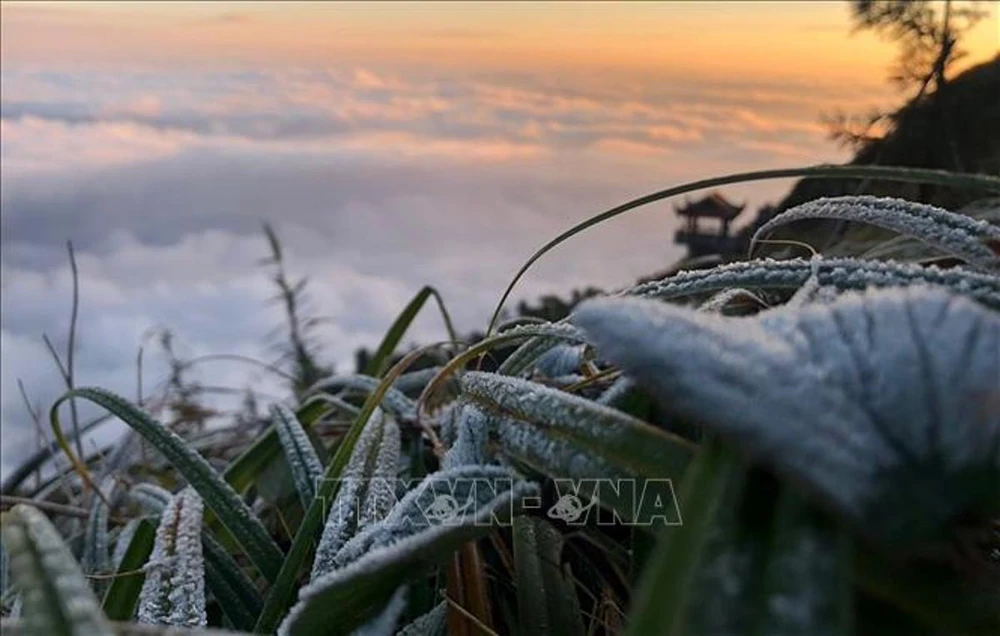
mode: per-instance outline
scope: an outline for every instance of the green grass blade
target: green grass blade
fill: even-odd
[[[262,434],[258,440],[231,463],[223,473],[223,479],[238,492],[243,492],[251,485],[269,464],[277,459],[280,454],[280,445],[276,429],[272,425]],[[306,430],[328,411],[329,407],[318,400],[308,400],[295,411],[296,418]]]
[[[806,633],[816,636],[851,636],[854,632],[854,591],[851,584],[852,541],[846,530],[832,518],[818,511],[789,487],[784,487],[778,496],[766,565],[758,591],[757,619],[754,633],[760,636],[793,636]]]
[[[585,633],[581,618],[579,604],[573,584],[564,577],[560,564],[563,541],[562,536],[553,526],[541,519],[525,516],[514,518],[513,527],[513,543],[519,617],[521,633],[542,636],[574,636]]]
[[[56,437],[65,452],[76,463],[80,462],[74,456],[62,432],[58,416],[58,407],[72,396],[86,399],[106,409],[142,435],[166,457],[188,481],[242,547],[257,569],[269,580],[274,581],[281,567],[283,555],[264,527],[241,498],[212,468],[206,460],[186,445],[182,439],[155,420],[122,398],[104,390],[92,388],[78,388],[66,393],[54,403],[50,410],[50,422]]]
[[[202,533],[202,542],[205,559],[205,570],[206,584],[225,615],[237,629],[249,631],[253,626],[262,606],[262,601],[256,589],[225,549],[207,533]]]
[[[128,621],[134,618],[138,598],[145,576],[142,570],[152,552],[155,536],[155,523],[150,519],[140,519],[122,559],[117,568],[116,575],[104,596],[102,608],[105,614],[111,621]]]
[[[663,531],[642,575],[634,597],[627,633],[636,636],[650,634],[679,634],[684,610],[700,560],[702,549],[706,542],[720,503],[734,470],[738,470],[738,460],[735,453],[715,441],[708,441],[702,445],[681,485],[680,500],[683,526],[667,528]]]
[[[450,340],[454,343],[458,342],[457,336],[452,324],[449,314],[439,293],[432,286],[425,286],[415,295],[398,316],[386,333],[376,352],[365,367],[364,374],[374,377],[381,377],[389,367],[392,355],[398,346],[402,338],[428,298],[433,297],[438,305]]]
[[[24,633],[36,636],[110,636],[112,632],[91,589],[78,564],[57,530],[45,516],[34,507],[18,504],[2,516],[2,533],[9,556],[13,582],[22,593],[23,602],[22,611],[25,627]]]
[[[980,190],[991,193],[1000,193],[1000,178],[991,176],[948,172],[947,171],[883,166],[854,166],[819,165],[810,167],[747,172],[696,181],[669,188],[637,198],[592,217],[563,232],[536,251],[519,269],[500,298],[487,329],[487,335],[492,333],[507,300],[516,285],[531,266],[549,251],[578,234],[605,221],[642,206],[674,196],[698,190],[743,182],[796,177],[877,179],[891,181],[924,183]]]

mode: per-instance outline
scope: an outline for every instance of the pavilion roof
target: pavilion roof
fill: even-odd
[[[695,201],[687,200],[683,207],[674,206],[677,214],[683,216],[710,217],[731,220],[740,214],[745,207],[745,204],[737,206],[729,202],[719,192],[713,192],[703,198]]]

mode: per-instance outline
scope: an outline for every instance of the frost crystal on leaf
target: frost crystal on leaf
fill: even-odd
[[[832,286],[839,290],[864,290],[871,287],[887,287],[933,285],[946,287],[993,308],[1000,309],[1000,277],[991,273],[979,272],[963,267],[944,269],[904,263],[869,261],[847,258],[822,259],[819,263],[800,258],[785,260],[764,259],[728,264],[705,270],[684,271],[664,279],[641,284],[619,292],[616,296],[635,296],[665,300],[672,300],[718,292],[733,287],[749,287],[799,289],[814,274],[820,286]]]
[[[186,488],[174,497],[163,512],[156,534],[154,547],[147,566],[146,577],[139,596],[138,621],[143,623],[189,627],[206,626],[205,568],[201,538],[201,527],[203,512],[202,500],[192,488]]]
[[[964,513],[980,513],[1000,500],[1000,421],[995,402],[1000,385],[1000,314],[942,290],[924,286],[846,294],[832,304],[770,310],[751,318],[726,318],[641,299],[608,299],[589,301],[577,308],[572,320],[585,330],[600,352],[654,392],[667,408],[696,419],[812,491],[870,536],[888,543],[938,537],[949,521]]]

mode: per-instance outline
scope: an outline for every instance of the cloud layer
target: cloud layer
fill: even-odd
[[[265,336],[281,321],[266,271],[254,263],[267,252],[259,222],[270,219],[283,239],[293,273],[309,274],[317,311],[333,319],[322,331],[325,355],[341,369],[349,369],[354,348],[375,345],[398,311],[424,283],[439,287],[461,330],[481,328],[513,272],[538,246],[579,220],[626,200],[670,184],[722,173],[843,159],[817,123],[821,112],[848,105],[836,86],[687,83],[667,86],[636,80],[611,84],[537,74],[414,75],[354,67],[273,71],[155,71],[120,73],[4,68],[0,129],[2,169],[2,470],[5,474],[34,438],[15,383],[18,377],[44,407],[60,392],[59,378],[40,340],[42,333],[63,341],[71,296],[64,241],[75,245],[82,279],[78,381],[134,395],[136,350],[151,327],[169,326],[187,355],[224,352],[271,358]],[[677,259],[670,205],[659,205],[592,230],[546,258],[531,272],[517,295],[524,298],[584,285],[617,287]],[[250,384],[281,392],[255,371],[229,364],[207,368],[212,383],[240,387]],[[777,197],[788,184],[771,182],[726,190],[734,200],[760,204]],[[441,329],[429,311],[412,336],[423,341],[440,338]],[[147,378],[164,371],[153,355]]]

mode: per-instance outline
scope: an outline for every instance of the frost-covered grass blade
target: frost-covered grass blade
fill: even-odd
[[[322,477],[323,469],[319,459],[306,432],[290,409],[279,404],[271,407],[271,415],[300,499],[304,507],[308,507],[315,495],[316,481]]]
[[[99,605],[79,566],[58,531],[40,511],[33,507],[21,504],[3,514],[2,528],[5,545],[8,551],[13,582],[22,592],[24,633],[36,636],[111,636],[112,632],[102,613]]]
[[[338,568],[312,582],[300,591],[299,602],[282,624],[279,634],[291,634],[322,630],[329,634],[349,633],[381,611],[401,582],[412,580],[450,556],[464,543],[487,533],[498,524],[508,522],[518,511],[523,497],[537,493],[536,487],[521,480],[505,468],[473,466],[461,468],[428,476],[421,485],[406,495],[383,522],[371,527],[347,544],[336,557]],[[437,514],[442,495],[452,498],[458,503],[457,513],[446,518]]]
[[[156,533],[154,548],[146,567],[146,577],[139,596],[138,619],[141,623],[189,627],[207,626],[205,586],[205,570],[201,539],[203,504],[201,499],[193,489],[187,488],[174,496],[162,515]]]
[[[579,604],[572,581],[566,579],[560,566],[563,538],[559,531],[542,519],[522,515],[513,520],[513,538],[519,618],[521,633],[541,636],[552,635],[574,636],[585,632],[581,619]]]
[[[819,219],[842,220],[870,224],[917,239],[945,254],[954,256],[977,268],[996,269],[1000,264],[1000,257],[988,247],[987,242],[1000,240],[1000,229],[986,222],[931,206],[898,199],[867,196],[850,196],[814,200],[785,211],[770,220],[757,230],[751,241],[751,256],[758,241],[777,229],[800,220]]]
[[[310,579],[314,580],[334,569],[334,558],[344,543],[367,524],[381,519],[391,506],[395,494],[394,488],[400,451],[400,432],[395,420],[379,410],[373,416],[359,437],[349,461],[339,478],[341,483],[336,497],[329,507],[322,535],[316,553]]]
[[[50,409],[50,423],[64,451],[72,457],[72,452],[62,433],[58,417],[59,405],[73,397],[84,398],[106,409],[134,429],[155,446],[184,476],[240,544],[259,571],[271,581],[276,577],[283,560],[282,553],[260,522],[245,503],[228,484],[219,477],[205,459],[187,446],[183,440],[147,414],[118,396],[101,389],[79,388],[65,393]]]
[[[494,374],[467,372],[460,377],[460,386],[464,396],[488,412],[493,411],[521,424],[527,435],[547,437],[573,446],[582,457],[599,459],[625,470],[649,477],[678,479],[682,476],[692,452],[692,446],[689,442],[618,411],[574,395],[525,380]]]

